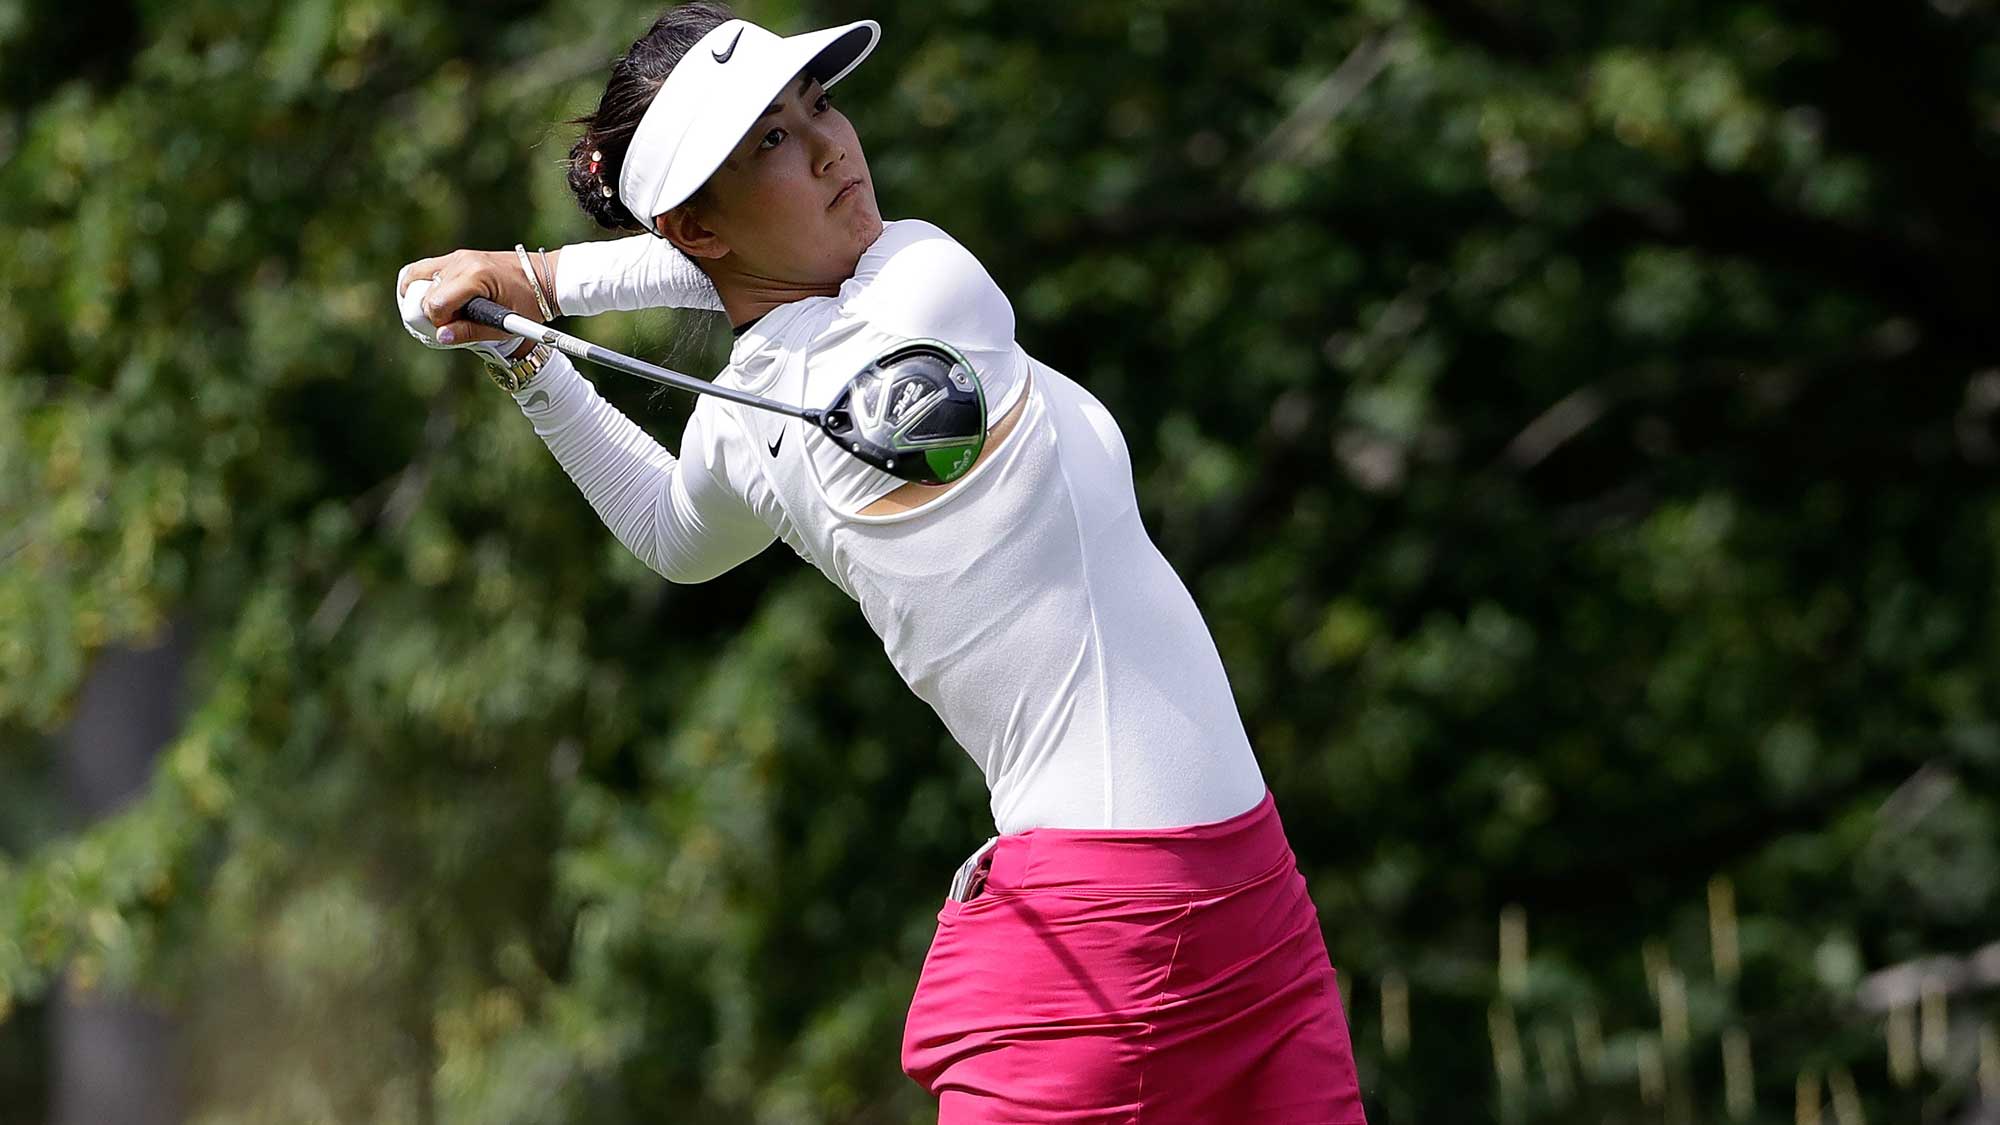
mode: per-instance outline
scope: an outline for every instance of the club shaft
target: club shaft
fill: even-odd
[[[467,319],[548,345],[571,356],[663,384],[732,401],[747,406],[816,422],[819,411],[808,410],[694,377],[634,358],[533,321],[485,298],[475,297],[464,309]]]

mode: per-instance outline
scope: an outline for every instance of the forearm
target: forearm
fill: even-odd
[[[667,307],[721,310],[721,301],[705,274],[692,261],[666,241],[652,235],[642,234],[626,238],[576,243],[551,252],[555,304],[563,315],[592,315],[607,311]]]

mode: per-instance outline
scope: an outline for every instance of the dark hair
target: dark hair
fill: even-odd
[[[595,111],[569,121],[584,126],[584,132],[570,152],[567,180],[583,211],[601,226],[612,230],[646,231],[653,216],[636,217],[615,195],[619,174],[634,132],[673,67],[710,31],[736,16],[724,3],[701,0],[668,8],[615,64]],[[602,154],[593,173],[591,166],[593,153]]]

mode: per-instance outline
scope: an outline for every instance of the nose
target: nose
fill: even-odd
[[[815,169],[817,174],[826,175],[845,159],[845,148],[838,138],[829,130],[822,126],[815,126],[812,131],[814,147]]]

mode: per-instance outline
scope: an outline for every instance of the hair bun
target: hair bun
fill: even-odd
[[[616,197],[615,179],[617,158],[622,157],[623,152],[586,132],[571,149],[567,180],[582,210],[601,227],[613,230],[643,230],[641,226],[629,210]]]

